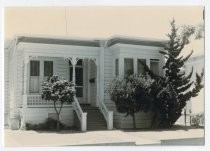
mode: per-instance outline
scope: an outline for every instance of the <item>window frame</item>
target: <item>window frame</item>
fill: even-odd
[[[124,69],[124,78],[125,78],[131,75],[135,74],[135,70],[134,63],[135,58],[132,58],[128,57],[130,58],[126,57],[124,59],[124,66],[123,64],[124,68],[123,71]],[[125,68],[126,59],[132,60],[132,69],[133,71],[131,72],[133,73],[127,76],[126,75],[126,71],[125,73],[126,69],[125,71],[126,66]]]
[[[139,73],[139,60],[145,60],[145,64],[147,65],[147,58],[138,58],[136,59],[137,63],[137,70],[136,71],[139,76],[139,74],[146,75],[146,72],[143,68],[144,72],[145,73]],[[142,66],[143,66],[143,65],[142,64]]]
[[[40,76],[40,63],[41,65],[40,60],[33,60],[35,59],[29,61],[30,63],[29,62],[30,66],[30,72],[29,70],[30,76],[36,76],[34,77],[39,76]],[[32,68],[32,64],[31,63],[34,62],[38,62],[38,66],[39,64],[38,68],[39,66],[38,75],[31,75],[32,71],[31,68],[32,70],[31,66]]]
[[[156,63],[158,63],[158,76],[160,75],[160,59],[149,59],[150,63],[150,70],[152,70],[151,67],[151,62]],[[157,74],[156,74],[153,72],[156,76]]]
[[[52,60],[43,60],[43,77],[50,77],[48,76],[50,75],[46,76],[45,73],[45,62],[52,62],[52,75],[50,76],[54,75],[54,61]]]
[[[40,81],[40,79],[41,71],[40,73],[41,69],[41,61],[38,59],[31,59],[29,62],[29,87],[28,87],[30,95],[31,94],[39,94],[40,92],[40,83],[39,85]],[[31,62],[33,62],[34,61],[39,62],[39,74],[37,76],[31,75],[32,67],[31,69],[32,65],[31,67]],[[34,78],[37,77],[38,81],[37,80],[38,84],[38,91],[32,91],[31,88],[32,90],[31,86],[31,82],[32,78]]]
[[[47,80],[46,77],[48,76],[44,76],[44,62],[47,61],[52,61],[53,63],[53,76],[55,72],[55,62],[56,62],[54,58],[42,57],[38,58],[40,57],[32,57],[29,61],[29,67],[28,71],[29,69],[29,74],[28,79],[29,81],[28,86],[27,90],[28,88],[28,93],[31,94],[37,94],[37,95],[41,93],[42,89],[41,88],[41,82],[43,82]],[[30,76],[31,78],[30,74],[31,70],[30,63],[32,61],[39,61],[39,77],[38,75],[39,79],[39,91],[37,92],[31,92],[30,89]]]

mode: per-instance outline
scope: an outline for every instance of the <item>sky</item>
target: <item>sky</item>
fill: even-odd
[[[167,39],[166,34],[170,32],[170,20],[175,19],[178,26],[184,25],[197,25],[203,23],[203,6],[139,6],[133,7],[124,6],[112,7],[98,6],[92,7],[88,6],[84,7],[78,6],[74,6],[70,7],[9,7],[5,8],[4,15],[4,25],[5,29],[4,32],[5,40],[12,39],[16,35],[26,34],[27,35],[61,36],[88,38],[106,38],[117,35],[136,37],[142,37],[160,39]],[[194,55],[199,55],[204,53],[204,45],[203,40],[192,41],[191,45],[186,47],[186,53],[193,49],[194,51]]]
[[[86,38],[108,38],[115,35],[118,35],[134,37],[141,37],[157,39],[167,39],[166,34],[170,32],[170,21],[174,18],[177,26],[188,25],[198,25],[204,23],[203,14],[204,6],[142,6],[130,7],[126,6],[110,7],[101,6],[93,7],[88,6],[84,7],[78,6],[73,6],[71,7],[11,7],[5,8],[4,15],[4,32],[5,40],[12,39],[16,35],[26,34],[27,35],[58,36],[62,36]],[[204,39],[198,40],[194,40],[192,39],[190,44],[185,47],[182,54],[185,55],[189,54],[193,49],[194,51],[193,56],[201,55],[204,54]],[[199,98],[203,98],[203,91]],[[201,105],[199,111],[203,109],[203,105]]]

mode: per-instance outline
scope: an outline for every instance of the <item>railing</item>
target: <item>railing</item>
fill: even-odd
[[[41,95],[37,94],[32,94],[34,95],[29,94],[28,96],[27,94],[27,107],[45,107],[45,106],[49,107],[53,107],[54,103],[53,105],[53,101],[47,101],[41,98]],[[64,103],[65,106],[69,106],[72,104]],[[60,104],[58,103],[57,103],[58,105]]]
[[[104,103],[105,102],[103,102],[99,99],[98,98],[99,102],[98,100],[99,104],[99,108],[103,115],[107,123],[107,128],[108,130],[112,130],[113,128],[113,111],[109,111]]]
[[[81,126],[81,131],[86,131],[87,129],[87,113],[83,112],[77,99],[75,95],[74,98],[73,107],[79,119]]]

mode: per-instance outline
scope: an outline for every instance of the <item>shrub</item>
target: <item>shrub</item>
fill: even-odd
[[[201,114],[196,114],[191,117],[191,125],[197,127],[205,125],[204,124],[204,113],[199,113]]]
[[[56,130],[57,126],[57,120],[51,118],[47,118],[44,123],[34,124],[26,123],[26,130]],[[67,129],[70,127],[65,126],[63,123],[59,122],[60,128],[63,129]]]
[[[152,103],[152,98],[148,95],[150,86],[153,82],[153,80],[151,80],[149,76],[139,75],[133,75],[123,79],[118,78],[114,80],[113,80],[109,87],[108,93],[110,94],[111,98],[111,100],[115,102],[116,108],[118,112],[127,114],[126,115],[126,116],[131,115],[133,119],[133,128],[135,128],[135,113],[139,112],[140,111],[148,112],[150,110]]]

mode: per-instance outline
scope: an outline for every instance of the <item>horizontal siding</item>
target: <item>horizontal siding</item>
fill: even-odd
[[[10,103],[9,102],[9,53],[8,51],[4,51],[4,125],[7,125],[8,124],[9,108]]]
[[[17,51],[17,75],[16,79],[17,79],[16,91],[16,95],[17,107],[21,107],[22,106],[22,102],[23,86],[23,70],[24,72],[23,65],[23,60],[24,56],[22,52],[21,51]]]
[[[96,95],[97,90],[96,83],[96,82],[92,83],[90,85],[90,99],[91,105],[95,106],[96,98],[97,93]],[[90,63],[90,70],[89,68],[90,72],[90,79],[95,78],[96,78],[97,72],[97,70],[94,62],[92,60]]]
[[[109,94],[107,94],[106,90],[108,89],[109,85],[113,79],[113,55],[111,50],[106,50],[104,56],[105,54],[104,59],[104,90],[105,88],[104,97],[104,101],[108,108],[111,109],[113,105],[113,103],[111,102]]]
[[[69,74],[68,76],[69,72],[69,69],[68,62],[63,59],[65,58],[58,58],[56,59],[55,70],[55,74],[56,74],[62,77],[67,80],[69,79]]]
[[[149,111],[149,113],[140,112],[135,114],[136,124],[136,128],[149,128],[151,127],[151,123],[152,115]],[[120,118],[121,123],[120,128],[133,128],[133,119],[130,115],[126,117],[125,118],[125,114],[120,114],[118,118]]]
[[[37,124],[42,123],[48,118],[48,114],[51,113],[55,113],[55,112],[54,108],[27,108],[26,111],[26,123]],[[68,126],[72,126],[74,122],[74,119],[73,108],[71,107],[67,108],[62,108],[62,110],[60,116],[60,121],[66,125]]]

